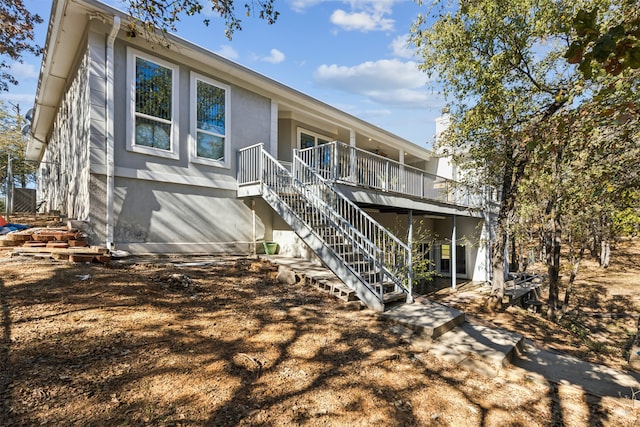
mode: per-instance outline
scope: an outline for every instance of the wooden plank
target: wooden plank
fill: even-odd
[[[22,247],[14,249],[14,253],[19,254],[51,253],[54,254],[64,254],[69,255],[76,254],[99,255],[103,255],[108,253],[108,250],[106,248],[95,246],[89,247],[60,248],[45,248],[33,247]]]

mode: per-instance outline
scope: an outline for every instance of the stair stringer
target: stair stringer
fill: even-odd
[[[298,236],[323,262],[344,284],[354,291],[359,299],[371,309],[380,312],[384,311],[384,304],[372,289],[355,273],[344,262],[306,223],[298,218],[286,204],[282,202],[276,194],[269,190],[264,189],[262,197],[291,228]]]

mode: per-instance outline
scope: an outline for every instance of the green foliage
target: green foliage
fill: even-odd
[[[413,235],[411,251],[412,251],[412,273],[413,281],[412,285],[422,284],[431,282],[435,278],[440,274],[436,271],[435,264],[430,258],[430,249],[434,247],[438,241],[438,236],[432,232],[430,227],[426,225],[424,220],[421,219],[413,223]],[[397,236],[407,235],[407,226],[401,219],[397,219],[392,231]]]
[[[635,208],[629,207],[616,212],[614,217],[612,226],[615,234],[622,236],[635,237],[640,235],[640,206],[637,204]]]
[[[572,64],[579,64],[579,69],[588,80],[594,77],[594,72],[599,73],[602,68],[606,74],[618,75],[626,69],[640,69],[640,8],[636,0],[625,0],[600,12],[596,6],[589,10],[583,9],[579,10],[572,21],[572,28],[578,37],[571,43],[564,56]]]
[[[25,161],[24,155],[26,144],[26,140],[21,133],[21,127],[25,123],[24,119],[17,110],[12,111],[3,101],[0,101],[0,177],[1,187],[0,191],[4,194],[6,187],[9,155],[12,160],[11,170],[13,171],[14,186],[21,187],[25,187],[27,184],[35,181],[35,172],[36,168],[34,163]]]
[[[34,43],[34,25],[43,21],[37,14],[32,14],[24,5],[23,0],[0,1],[0,92],[9,91],[9,85],[15,85],[19,82],[9,71],[13,62],[22,62],[22,55],[25,53],[31,53],[38,56],[41,52],[41,48]]]

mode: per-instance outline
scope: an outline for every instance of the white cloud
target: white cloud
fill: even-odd
[[[429,108],[442,102],[440,97],[429,94],[426,88],[427,76],[419,70],[415,61],[388,60],[370,61],[351,67],[334,65],[320,65],[314,74],[315,81],[320,85],[349,93],[367,97],[370,101],[387,106],[395,106],[409,108]]]
[[[364,32],[373,31],[389,31],[393,29],[394,19],[386,19],[381,15],[377,15],[366,12],[346,12],[340,9],[336,9],[332,14],[330,18],[331,23],[347,31],[360,31]]]
[[[393,4],[397,2],[407,0],[343,0],[340,2],[333,0],[290,0],[290,6],[292,10],[299,13],[303,13],[314,6],[320,3],[341,3],[349,6],[344,8],[336,8],[330,16],[330,22],[342,29],[348,31],[360,31],[364,32],[375,31],[392,31],[395,21],[385,16],[391,15]]]
[[[215,53],[219,55],[229,59],[234,60],[239,58],[239,55],[235,49],[229,45],[221,45],[219,51],[218,49]]]
[[[259,58],[263,61],[268,62],[274,64],[278,64],[284,61],[285,59],[285,54],[277,49],[271,49],[270,54],[270,55],[265,57]]]
[[[352,91],[357,91],[362,87],[366,88],[370,87],[407,88],[414,88],[423,86],[426,80],[426,75],[418,70],[416,62],[409,61],[405,62],[397,59],[388,60],[368,61],[352,67],[333,65],[322,65],[316,70],[314,77],[318,82],[325,83],[329,86],[338,87]]]
[[[409,38],[409,34],[403,34],[405,35],[398,36],[394,38],[390,46],[392,50],[394,56],[402,58],[406,58],[409,59],[414,57],[414,52],[409,46],[408,42]]]
[[[39,75],[39,70],[34,64],[16,62],[11,65],[11,74],[15,76],[20,81],[28,79],[37,79]]]

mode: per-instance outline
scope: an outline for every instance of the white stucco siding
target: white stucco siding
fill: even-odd
[[[90,145],[90,161],[91,165],[105,165],[106,110],[105,51],[106,39],[103,33],[90,32],[88,37],[90,61],[89,71],[90,93],[89,91],[90,101],[91,134]]]
[[[115,46],[114,87],[115,106],[114,117],[114,157],[115,169],[113,241],[116,249],[129,250],[136,253],[246,253],[252,251],[253,233],[253,215],[249,201],[237,199],[236,165],[238,149],[261,142],[269,143],[272,118],[271,100],[246,89],[228,84],[221,75],[174,52],[168,58],[150,50],[144,54],[176,65],[177,82],[174,88],[178,93],[176,106],[177,158],[170,158],[127,150],[127,121],[131,120],[124,106],[129,102],[130,88],[126,68],[128,42],[118,39]],[[191,80],[194,75],[203,76],[221,83],[228,89],[229,107],[227,113],[228,141],[230,145],[228,168],[193,162],[190,157],[191,105],[193,101],[190,89]],[[104,34],[92,33],[89,37],[92,44],[91,53],[96,55],[91,70],[91,212],[94,236],[97,242],[105,242],[106,195],[105,118]],[[266,230],[271,230],[271,211],[260,201],[256,206],[256,239],[264,239]]]
[[[221,252],[246,253],[250,251],[253,240],[252,213],[250,202],[236,199],[233,192],[215,189],[132,179],[116,178],[114,207],[116,212],[115,219],[114,242],[117,249],[133,250],[135,252],[190,253],[204,253]],[[264,238],[265,225],[258,215],[256,226],[257,238]]]
[[[85,52],[80,61],[76,72],[64,95],[59,107],[48,142],[47,148],[42,160],[38,185],[40,199],[45,199],[47,210],[59,210],[71,218],[86,219],[89,215],[89,177],[90,103],[89,80],[89,69],[91,65],[89,53]]]

